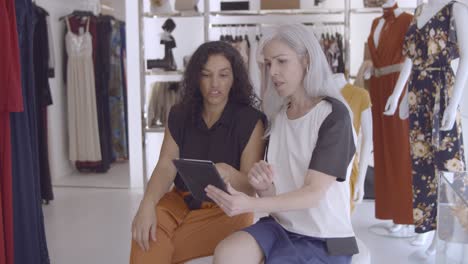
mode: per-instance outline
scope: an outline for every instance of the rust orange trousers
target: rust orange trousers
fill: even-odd
[[[190,210],[185,203],[181,194],[174,190],[164,195],[156,206],[157,223],[156,240],[155,242],[150,239],[150,249],[146,252],[142,250],[135,241],[132,241],[130,259],[130,264],[160,264],[183,263],[195,258],[213,255],[215,249],[218,243],[229,235],[250,225],[253,223],[253,214],[245,214],[233,217],[228,216],[216,205],[212,203],[204,203],[202,209],[194,210]]]

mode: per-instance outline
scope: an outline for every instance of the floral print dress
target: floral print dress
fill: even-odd
[[[455,80],[454,73],[450,65],[451,61],[459,57],[459,53],[452,8],[455,1],[451,1],[434,15],[422,28],[418,28],[417,21],[423,6],[419,6],[416,10],[414,18],[406,34],[403,49],[403,54],[411,59],[413,63],[412,72],[408,86],[409,120],[413,183],[413,215],[417,233],[424,233],[436,229],[437,203],[437,191],[439,171],[465,171],[465,163],[460,114],[458,113],[454,127],[448,131],[440,131],[442,117],[451,97]],[[467,191],[465,184],[459,182],[458,188],[463,192]]]

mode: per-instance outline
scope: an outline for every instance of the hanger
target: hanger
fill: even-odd
[[[87,16],[94,16],[94,14],[90,11],[76,10],[71,13],[71,14],[63,16],[59,18],[59,21],[61,21],[66,18],[72,16],[86,17]]]

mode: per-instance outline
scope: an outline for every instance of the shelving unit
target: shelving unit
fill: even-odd
[[[184,18],[203,19],[203,37],[204,41],[213,40],[210,33],[216,28],[240,26],[253,27],[266,27],[279,24],[278,21],[283,21],[299,23],[303,23],[307,25],[334,25],[343,27],[344,54],[346,71],[350,74],[351,52],[351,42],[350,38],[351,24],[351,15],[370,14],[378,14],[382,13],[382,8],[351,8],[351,0],[343,0],[344,4],[344,8],[324,8],[281,10],[259,10],[237,11],[210,11],[210,0],[204,0],[204,10],[200,12],[195,12],[185,13],[177,12],[166,14],[152,14],[143,10],[144,5],[143,2],[148,0],[139,0],[139,9],[140,43],[142,43],[140,51],[140,61],[141,69],[145,69],[140,74],[142,135],[143,157],[143,165],[144,185],[146,188],[147,180],[147,165],[146,148],[147,134],[152,133],[163,133],[165,128],[147,128],[145,117],[147,86],[148,77],[155,81],[181,81],[183,74],[182,70],[167,72],[146,70],[146,60],[144,42],[144,37],[145,19],[151,19]],[[413,12],[414,8],[401,8],[407,12]]]

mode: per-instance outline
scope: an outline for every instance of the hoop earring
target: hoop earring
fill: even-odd
[[[306,73],[308,73],[310,69],[310,65],[307,65],[306,69]]]

